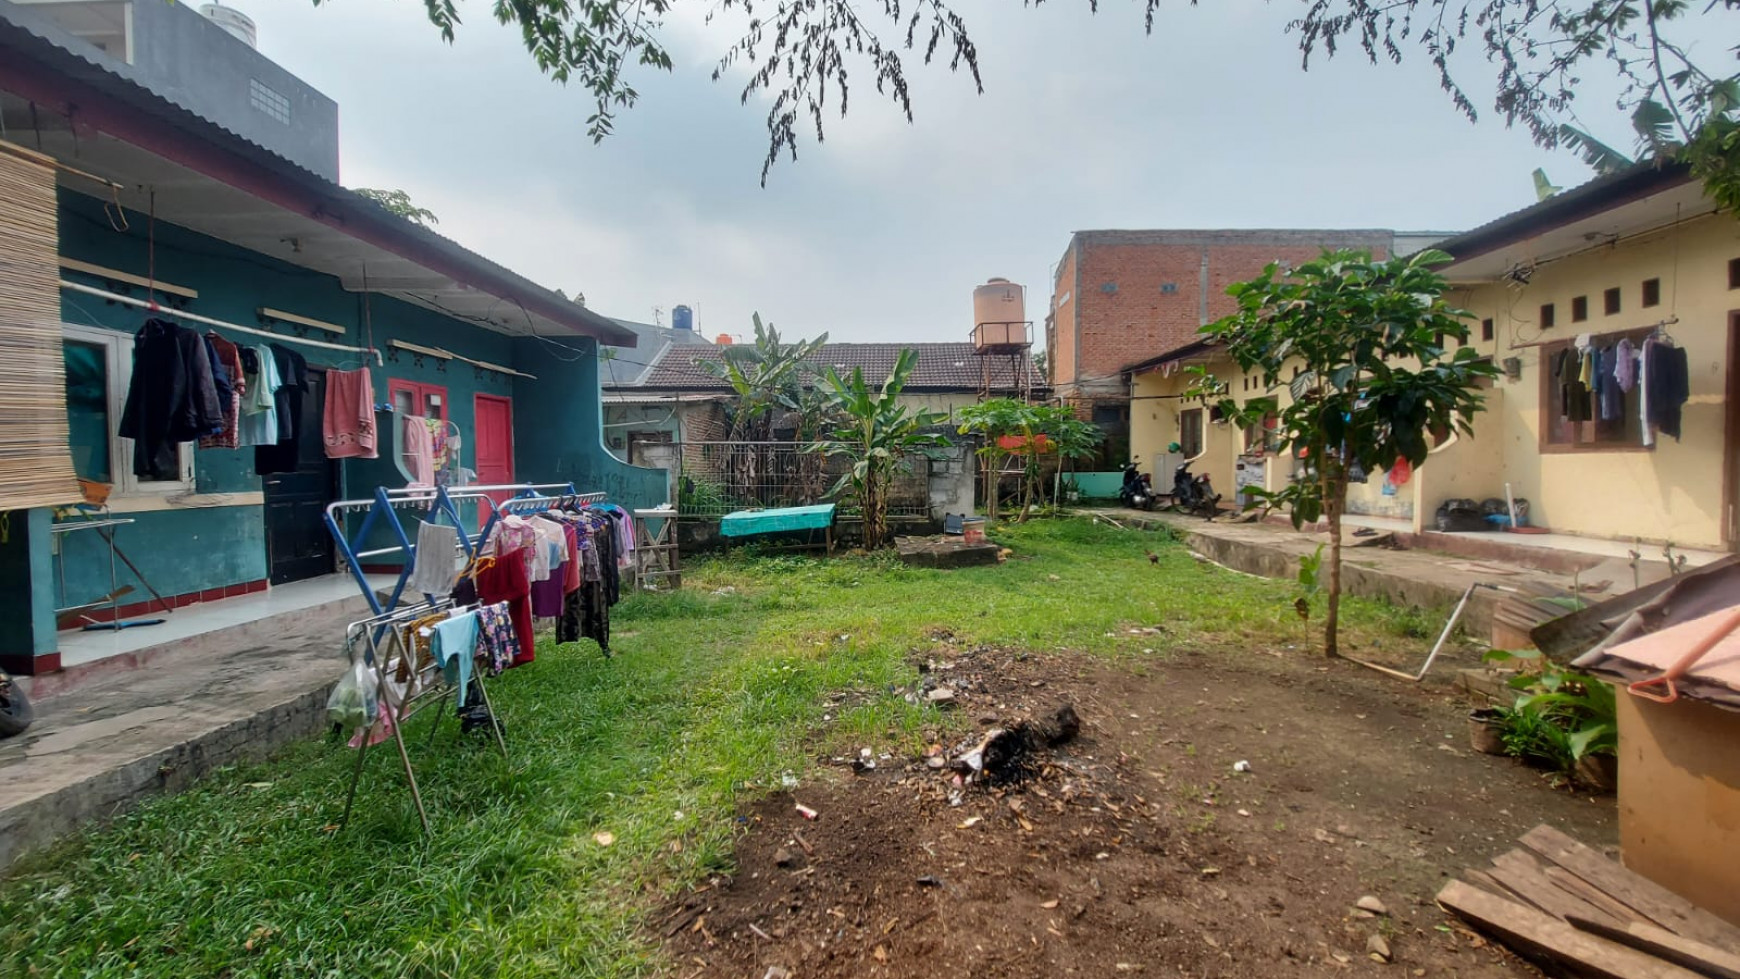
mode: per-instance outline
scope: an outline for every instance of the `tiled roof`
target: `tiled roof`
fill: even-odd
[[[600,350],[607,358],[601,365],[601,372],[606,388],[637,386],[669,346],[711,346],[711,341],[693,331],[643,323],[612,317],[615,324],[636,334],[639,342],[635,347],[605,345]]]
[[[818,369],[834,368],[843,375],[862,367],[867,382],[878,385],[887,378],[901,349],[910,348],[919,352],[918,362],[907,384],[907,391],[979,391],[984,385],[985,372],[990,371],[992,391],[1011,392],[1018,389],[1016,369],[1026,372],[1030,385],[1044,387],[1028,359],[1001,355],[980,358],[970,342],[916,343],[827,343],[812,360]],[[691,391],[730,390],[725,382],[696,365],[699,360],[720,360],[730,347],[673,346],[664,352],[638,387],[651,389]],[[619,390],[629,385],[614,385]]]

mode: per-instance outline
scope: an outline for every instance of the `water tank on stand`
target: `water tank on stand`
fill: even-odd
[[[257,48],[257,29],[254,21],[244,13],[220,3],[207,3],[198,8],[201,14],[228,33],[247,44],[251,48]]]
[[[693,314],[691,308],[685,305],[677,305],[672,310],[671,322],[674,329],[688,331],[693,331]]]
[[[976,349],[981,351],[1021,347],[1028,343],[1023,287],[998,276],[975,288],[973,295],[974,317],[973,343]]]

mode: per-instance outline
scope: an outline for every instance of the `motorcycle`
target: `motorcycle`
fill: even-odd
[[[0,669],[0,738],[19,734],[28,727],[33,718],[33,711],[29,701],[22,688],[4,671]]]
[[[1157,501],[1149,475],[1139,472],[1135,462],[1122,465],[1123,481],[1119,493],[1119,498],[1123,505],[1134,509],[1151,510]]]
[[[1221,495],[1214,490],[1209,474],[1193,475],[1189,470],[1194,459],[1189,459],[1179,464],[1175,469],[1172,497],[1172,509],[1198,514],[1211,521],[1217,513]]]

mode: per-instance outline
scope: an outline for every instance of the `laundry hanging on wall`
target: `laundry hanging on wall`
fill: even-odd
[[[224,419],[212,366],[215,359],[202,335],[162,318],[151,318],[135,334],[132,375],[117,434],[134,441],[133,470],[143,480],[181,480],[179,444],[224,432]]]
[[[333,459],[378,457],[372,382],[368,367],[355,370],[331,370],[327,372],[323,420],[323,435],[326,456]]]
[[[294,472],[300,465],[300,444],[303,401],[306,393],[308,372],[306,360],[301,354],[278,344],[269,344],[269,349],[281,383],[274,395],[277,437],[273,443],[258,445],[255,450],[255,469],[257,474],[264,475]]]

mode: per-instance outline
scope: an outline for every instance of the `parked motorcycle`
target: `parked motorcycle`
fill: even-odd
[[[1189,469],[1194,459],[1186,459],[1175,468],[1172,498],[1173,509],[1200,515],[1211,520],[1218,512],[1218,507],[1221,497],[1213,488],[1209,474],[1193,475]]]
[[[1136,509],[1151,510],[1157,502],[1149,474],[1139,472],[1135,463],[1130,461],[1122,466],[1123,480],[1119,493],[1120,500],[1124,506]]]
[[[33,710],[21,686],[15,683],[9,675],[0,669],[0,737],[7,737],[20,733],[28,727],[33,718]]]

